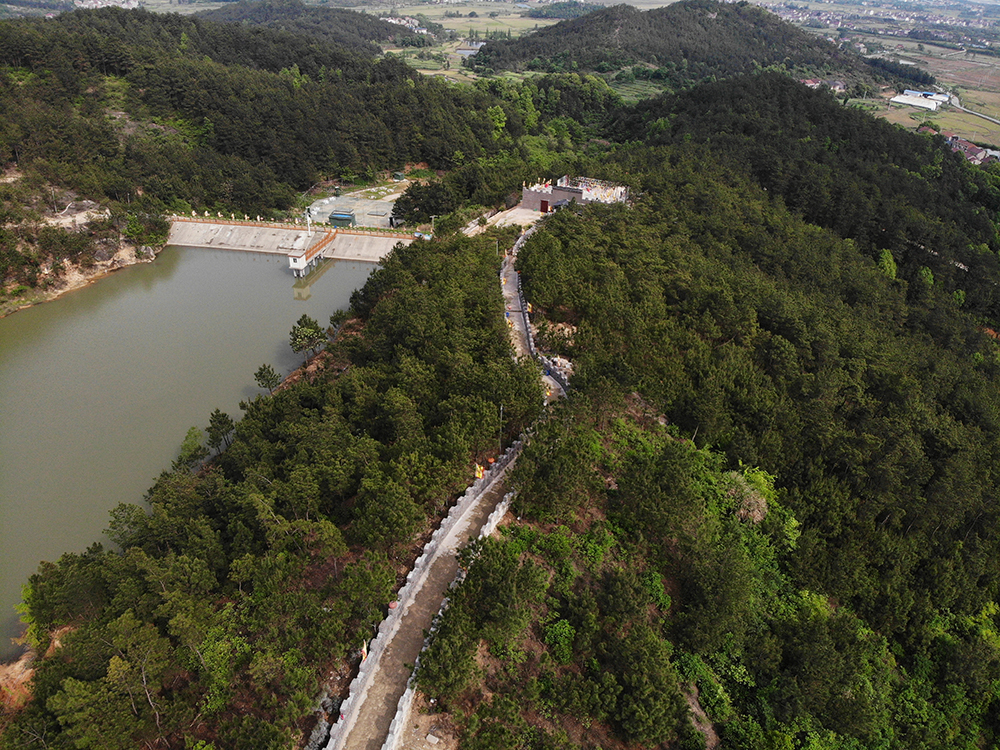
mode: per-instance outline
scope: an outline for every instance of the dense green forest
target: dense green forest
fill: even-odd
[[[777,65],[803,75],[836,76],[860,83],[871,79],[871,70],[858,56],[785,23],[765,10],[747,3],[722,4],[706,0],[687,0],[644,12],[625,4],[599,10],[513,40],[491,41],[469,60],[470,67],[481,73],[511,70],[532,70],[552,72],[575,70],[607,73],[634,66],[649,69],[664,87],[678,90],[706,80],[728,77]]]
[[[266,366],[256,376],[263,390],[236,423],[220,412],[207,416],[207,440],[195,429],[172,470],[155,480],[146,506],[122,505],[111,516],[111,549],[99,546],[42,566],[25,591],[30,638],[44,651],[55,628],[72,626],[55,655],[41,660],[29,706],[2,719],[4,748],[284,748],[302,738],[324,674],[347,673],[362,630],[377,620],[418,544],[483,458],[530,426],[531,437],[511,476],[517,520],[463,554],[465,576],[421,661],[418,680],[469,748],[703,747],[717,735],[726,748],[976,748],[1000,747],[1000,527],[995,492],[1000,449],[999,171],[970,166],[938,138],[908,133],[771,71],[712,81],[629,107],[595,74],[549,74],[522,81],[490,77],[462,87],[422,80],[398,64],[272,30],[145,14],[72,13],[51,24],[0,24],[0,98],[30,105],[2,125],[0,155],[26,176],[3,186],[14,223],[41,209],[31,197],[64,172],[67,187],[122,201],[101,232],[147,220],[169,205],[281,210],[314,175],[395,165],[429,148],[448,173],[409,187],[396,213],[416,222],[436,215],[436,240],[398,248],[329,326],[300,319],[289,338],[297,351],[325,348],[316,376],[278,389]],[[479,209],[513,203],[526,180],[583,174],[629,185],[631,204],[574,206],[548,217],[516,260],[542,348],[574,362],[571,395],[545,415],[534,365],[512,359],[497,282],[496,240],[508,246],[517,232],[468,239],[452,235]],[[329,131],[283,124],[282,107],[337,115]],[[676,13],[757,14],[751,7],[692,3]],[[349,114],[321,103],[331,90],[353,97]],[[355,150],[345,160],[313,145]],[[394,107],[397,95],[429,108]],[[64,126],[80,138],[56,146]],[[179,164],[198,180],[173,178]],[[209,166],[232,165],[223,181]],[[790,30],[773,36],[777,55]]]
[[[1000,741],[1000,582],[995,469],[1000,444],[999,353],[995,340],[999,174],[971,169],[931,141],[844,108],[777,75],[723,82],[635,108],[613,128],[629,146],[586,165],[590,174],[628,181],[640,195],[633,207],[599,206],[553,215],[522,251],[518,263],[545,344],[575,362],[574,395],[537,433],[517,468],[518,514],[526,521],[468,556],[468,578],[442,622],[420,674],[421,685],[462,715],[466,748],[594,746],[616,741],[701,747],[705,737],[692,732],[683,702],[696,696],[727,748],[994,748]],[[518,591],[523,607],[499,606],[506,590]],[[473,658],[484,642],[490,656]]]
[[[427,36],[418,34],[404,27],[388,23],[370,15],[351,10],[317,6],[308,6],[299,0],[240,0],[217,9],[199,13],[199,17],[210,21],[265,27],[310,37],[324,43],[332,43],[355,49],[366,49],[373,55],[380,53],[378,43],[390,43],[404,47],[430,46],[432,42]]]
[[[259,213],[288,205],[292,191],[306,188],[321,175],[398,167],[408,161],[425,160],[437,168],[453,165],[457,150],[470,159],[496,149],[487,101],[474,90],[451,90],[446,83],[420,77],[400,61],[371,59],[366,47],[355,50],[278,30],[107,9],[67,14],[46,22],[9,22],[0,27],[0,60],[6,67],[2,95],[10,113],[0,145],[0,153],[24,167],[35,167],[87,194],[123,200],[128,189],[157,200]]]

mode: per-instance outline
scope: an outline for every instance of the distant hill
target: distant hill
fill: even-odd
[[[257,26],[304,35],[325,43],[332,43],[373,54],[380,53],[379,44],[390,42],[402,46],[425,46],[431,42],[425,35],[417,34],[402,26],[391,24],[374,16],[342,8],[307,6],[299,0],[242,0],[224,7],[196,14],[201,18],[217,22]]]
[[[705,0],[691,0],[644,12],[627,5],[618,5],[551,26],[514,40],[488,42],[469,63],[480,72],[508,70],[534,70],[557,72],[572,70],[607,72],[635,65],[654,66],[663,70],[659,77],[679,85],[711,78],[729,77],[773,65],[831,75],[871,76],[861,58],[784,22],[761,8],[747,3],[722,4]]]
[[[549,5],[529,10],[525,15],[531,18],[553,18],[565,20],[578,18],[606,7],[607,6],[569,0],[565,2],[556,2]]]

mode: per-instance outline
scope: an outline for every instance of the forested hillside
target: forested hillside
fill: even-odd
[[[711,149],[713,157],[779,197],[806,220],[853,240],[862,252],[877,261],[887,252],[886,262],[898,263],[900,276],[912,284],[931,271],[936,285],[961,296],[966,309],[991,323],[1000,320],[997,286],[993,282],[998,273],[997,256],[1000,246],[996,223],[1000,206],[1000,181],[995,170],[969,169],[958,155],[942,148],[940,139],[910,136],[858,110],[840,107],[832,98],[821,93],[805,94],[800,86],[783,76],[767,75],[702,86],[695,92],[640,103],[613,126],[616,139],[637,139],[649,145],[689,143],[702,150]]]
[[[969,168],[939,145],[838,106],[827,97],[773,75],[716,84],[639,108],[620,135],[633,145],[586,166],[589,174],[629,181],[640,195],[633,208],[597,206],[552,216],[522,250],[518,263],[544,344],[575,363],[574,395],[537,433],[517,469],[518,513],[525,521],[469,556],[467,578],[424,661],[420,684],[463,716],[464,748],[591,746],[618,741],[700,748],[709,736],[693,731],[684,702],[703,708],[726,748],[979,748],[1000,742],[1000,585],[996,463],[1000,449],[1000,349],[995,341],[998,175]],[[500,603],[513,590],[522,606]]]
[[[421,78],[400,62],[374,59],[341,46],[317,43],[301,35],[233,24],[221,24],[187,18],[106,9],[101,11],[72,13],[44,23],[12,22],[0,26],[1,62],[7,66],[3,93],[9,117],[0,147],[23,168],[43,167],[75,188],[100,196],[119,197],[124,190],[137,188],[154,200],[187,202],[196,208],[220,206],[258,213],[287,205],[290,191],[305,188],[320,174],[396,167],[408,160],[426,160],[435,166],[449,166],[458,150],[472,158],[496,148],[484,98],[473,91],[451,91],[440,81]]]
[[[869,67],[857,56],[809,34],[748,3],[723,4],[707,0],[687,0],[644,12],[628,5],[618,5],[551,26],[513,40],[489,41],[469,62],[476,71],[532,70],[558,72],[571,70],[609,72],[633,66],[649,68],[654,80],[673,89],[685,88],[702,81],[719,79],[778,65],[803,74],[842,77],[857,82],[871,77]]]
[[[347,47],[281,31],[109,8],[64,14],[49,20],[0,22],[0,160],[8,177],[0,185],[4,226],[0,227],[0,283],[15,296],[44,284],[45,270],[66,262],[85,265],[118,236],[141,245],[162,243],[166,235],[163,213],[207,210],[278,217],[290,208],[297,194],[322,178],[369,174],[423,160],[442,169],[501,149],[490,107],[502,115],[507,105],[476,89],[453,89],[441,81],[422,78],[401,62],[373,58],[374,46]],[[74,232],[38,224],[81,198],[104,206],[107,218]],[[516,136],[522,126],[514,111],[504,118],[507,131]]]
[[[421,79],[401,65],[266,29],[112,11],[67,14],[56,22],[0,24],[2,157],[25,175],[1,186],[23,225],[32,191],[50,181],[125,205],[113,219],[137,222],[167,207],[278,211],[317,175],[388,166],[419,156],[448,172],[406,191],[397,212],[418,222],[436,216],[436,240],[398,249],[329,327],[301,320],[292,341],[305,350],[327,346],[312,377],[274,392],[265,367],[257,374],[264,389],[234,428],[225,414],[207,415],[209,443],[187,440],[174,469],[155,480],[147,507],[121,506],[110,522],[115,551],[99,547],[42,566],[25,593],[30,635],[42,652],[57,631],[63,646],[41,661],[27,708],[4,718],[4,747],[285,748],[301,740],[325,676],[350,672],[349,653],[378,618],[415,545],[483,458],[530,425],[531,439],[515,467],[516,511],[501,534],[464,554],[466,576],[423,659],[418,681],[466,749],[521,748],[976,749],[1000,745],[1000,519],[995,498],[1000,447],[999,171],[972,167],[937,139],[904,132],[772,71],[692,85],[695,79],[812,60],[783,26],[745,53],[697,30],[760,14],[748,5],[675,4],[678,30],[693,24],[685,91],[627,108],[599,76],[572,73],[454,87]],[[627,183],[632,204],[573,206],[550,217],[522,248],[517,262],[541,347],[574,362],[570,397],[542,418],[537,372],[511,358],[497,282],[497,250],[516,237],[448,238],[483,206],[503,206],[527,181],[570,173]],[[625,35],[635,11],[617,8],[589,14]],[[713,69],[712,56],[728,50],[733,66]]]
[[[311,37],[325,43],[333,43],[356,49],[364,49],[373,54],[379,52],[378,43],[390,43],[400,46],[429,46],[432,42],[427,36],[418,34],[404,27],[388,23],[370,15],[352,10],[317,6],[307,6],[299,0],[240,0],[217,9],[201,12],[198,17],[211,21],[264,27]]]

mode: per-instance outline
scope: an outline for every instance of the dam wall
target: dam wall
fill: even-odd
[[[215,219],[200,220],[183,217],[172,217],[167,244],[186,247],[207,248],[274,254],[287,256],[312,247],[332,234],[332,241],[328,242],[320,254],[323,258],[379,263],[399,242],[408,245],[414,241],[413,234],[379,229],[344,229],[321,226],[306,227],[301,225]]]

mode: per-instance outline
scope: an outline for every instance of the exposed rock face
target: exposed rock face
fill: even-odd
[[[153,260],[160,248],[145,246],[137,247],[124,241],[107,241],[100,242],[99,250],[95,255],[95,262],[86,267],[64,263],[61,269],[43,268],[39,278],[40,282],[37,289],[30,290],[28,294],[19,300],[12,300],[10,304],[0,305],[0,318],[24,307],[54,299],[65,293],[82,287],[118,269],[141,262],[148,262]]]
[[[13,712],[19,710],[27,703],[31,696],[30,684],[35,671],[33,667],[35,656],[34,652],[29,650],[18,661],[8,664],[0,664],[0,706],[4,712]]]

